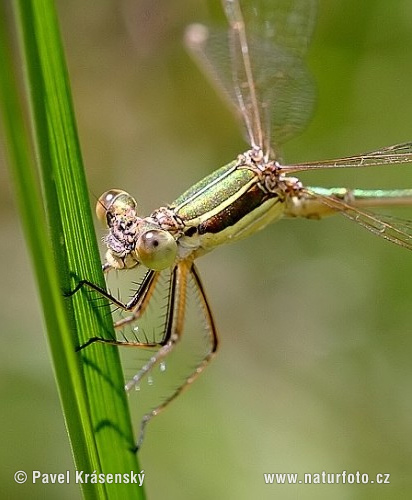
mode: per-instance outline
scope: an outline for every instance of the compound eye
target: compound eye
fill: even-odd
[[[144,232],[137,241],[136,250],[140,262],[148,268],[158,271],[168,268],[174,263],[177,252],[177,244],[172,235],[167,231],[156,229],[155,229]]]
[[[109,225],[110,216],[120,215],[121,214],[125,215],[131,211],[137,212],[137,204],[134,198],[128,193],[122,190],[116,189],[112,189],[102,194],[98,200],[96,206],[96,214],[100,222],[107,227],[111,226]]]

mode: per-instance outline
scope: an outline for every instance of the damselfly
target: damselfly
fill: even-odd
[[[82,348],[96,341],[121,346],[152,349],[150,357],[126,384],[126,391],[138,387],[144,377],[150,377],[155,366],[164,367],[163,363],[180,341],[186,320],[188,290],[195,294],[200,323],[207,334],[208,349],[189,375],[162,402],[145,414],[141,424],[138,447],[142,441],[145,425],[197,378],[214,356],[218,345],[218,338],[211,311],[194,262],[199,257],[224,243],[233,242],[250,235],[282,217],[320,218],[340,213],[376,234],[405,248],[412,249],[412,226],[408,222],[371,213],[368,208],[412,204],[412,189],[382,190],[306,187],[293,175],[302,171],[335,168],[355,168],[412,162],[412,143],[399,144],[356,156],[291,165],[284,164],[280,155],[280,147],[306,125],[311,113],[314,93],[311,80],[303,62],[315,20],[316,2],[312,0],[254,0],[241,8],[239,0],[222,0],[229,27],[224,30],[196,24],[189,27],[186,33],[186,44],[196,60],[223,93],[243,122],[250,149],[190,188],[170,205],[157,209],[147,217],[139,217],[135,199],[124,191],[114,189],[103,194],[97,204],[97,215],[110,229],[104,240],[108,248],[103,271],[144,268],[146,272],[131,300],[125,303],[88,281],[81,281],[74,292],[85,285],[106,297],[116,306],[130,314],[115,323],[117,330],[140,320],[146,312],[161,281],[168,291],[166,299],[166,311],[160,338],[152,341],[144,333],[131,340],[125,337],[114,340],[92,338]]]

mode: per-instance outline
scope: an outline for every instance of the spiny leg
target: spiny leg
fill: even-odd
[[[114,323],[114,328],[119,328],[130,322],[137,320],[144,313],[152,295],[159,277],[159,273],[149,269],[145,275],[138,289],[131,299],[125,304],[104,289],[93,283],[87,280],[81,280],[73,290],[65,295],[72,296],[84,287],[86,287],[97,292],[119,308],[125,311],[132,312],[131,315]],[[123,341],[115,339],[107,339],[99,337],[94,337],[89,339],[86,343],[80,346],[77,351],[81,350],[94,342],[104,343],[114,345],[136,347],[144,347],[148,348],[164,346],[164,339],[160,342],[155,342]]]
[[[193,263],[190,269],[186,266],[180,265],[178,279],[179,285],[178,298],[180,299],[175,311],[173,302],[172,309],[171,320],[173,331],[170,337],[170,341],[155,354],[150,360],[126,386],[126,391],[137,385],[140,381],[153,367],[157,363],[171,352],[173,348],[181,337],[185,316],[185,297],[187,285],[187,275],[190,272],[199,295],[207,330],[210,347],[207,353],[200,362],[195,369],[186,379],[164,402],[143,416],[140,427],[140,432],[137,443],[137,451],[140,447],[143,440],[145,428],[147,424],[152,418],[156,416],[189,386],[203,371],[213,358],[217,350],[218,344],[218,337],[211,311],[198,273]]]
[[[164,338],[157,343],[123,341],[114,339],[92,338],[76,350],[80,350],[95,342],[98,342],[125,347],[160,348],[128,383],[124,386],[127,392],[138,385],[143,378],[163,359],[171,352],[180,339],[184,324],[185,316],[185,306],[187,283],[189,272],[193,278],[200,299],[207,328],[209,334],[210,350],[181,386],[177,388],[171,396],[160,405],[145,415],[142,420],[139,437],[137,443],[137,450],[141,446],[144,435],[144,431],[148,421],[159,413],[199,376],[212,359],[217,349],[218,341],[216,330],[209,306],[199,276],[195,267],[192,263],[182,262],[172,271],[171,278],[169,307]],[[157,282],[159,272],[148,271],[137,292],[128,303],[123,303],[105,290],[91,282],[83,280],[66,296],[71,296],[85,286],[97,292],[122,309],[133,313],[125,322],[136,320],[143,314],[152,295]]]
[[[114,328],[119,329],[130,323],[138,320],[144,313],[152,297],[160,276],[160,273],[154,273],[154,275],[149,277],[147,286],[145,286],[148,274],[155,271],[149,271],[145,276],[142,282],[139,286],[138,289],[132,298],[126,305],[128,306],[125,310],[133,313],[128,316],[119,320],[114,323]]]

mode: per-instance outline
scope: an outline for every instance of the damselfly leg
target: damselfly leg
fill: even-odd
[[[114,345],[114,346],[153,350],[150,357],[143,365],[125,384],[125,391],[130,392],[139,387],[143,379],[150,375],[151,371],[168,357],[179,342],[183,334],[186,318],[186,304],[189,279],[191,286],[191,294],[195,294],[198,305],[198,310],[203,317],[199,318],[207,335],[207,347],[201,359],[197,359],[195,366],[185,377],[161,402],[144,414],[140,421],[137,442],[137,450],[141,445],[143,440],[145,427],[150,420],[157,415],[202,373],[215,354],[218,346],[218,338],[211,311],[199,275],[193,263],[182,262],[175,267],[170,276],[170,291],[163,338],[156,342],[144,341],[129,339],[121,339],[91,338],[77,350],[82,350],[96,342]],[[124,303],[103,289],[86,280],[82,280],[69,295],[76,293],[84,287],[94,291],[107,299],[118,308],[133,314],[114,323],[116,329],[122,328],[127,324],[137,321],[146,311],[147,306],[153,294],[160,272],[148,271],[140,286],[130,301]]]

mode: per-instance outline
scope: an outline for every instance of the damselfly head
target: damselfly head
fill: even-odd
[[[96,204],[96,214],[101,223],[109,229],[109,233],[105,236],[104,240],[108,248],[106,255],[106,262],[110,268],[117,269],[128,269],[134,267],[139,263],[134,254],[134,250],[138,232],[138,227],[142,219],[137,214],[137,203],[133,197],[125,191],[117,189],[111,189],[101,195]]]
[[[173,235],[166,230],[160,228],[158,222],[151,219],[138,217],[137,212],[137,203],[131,195],[122,190],[113,189],[104,193],[99,199],[96,206],[96,214],[99,219],[110,231],[104,240],[108,247],[108,251],[106,255],[106,261],[112,268],[119,269],[131,268],[140,263],[150,269],[158,271],[168,268],[174,263],[177,253],[177,244]]]

